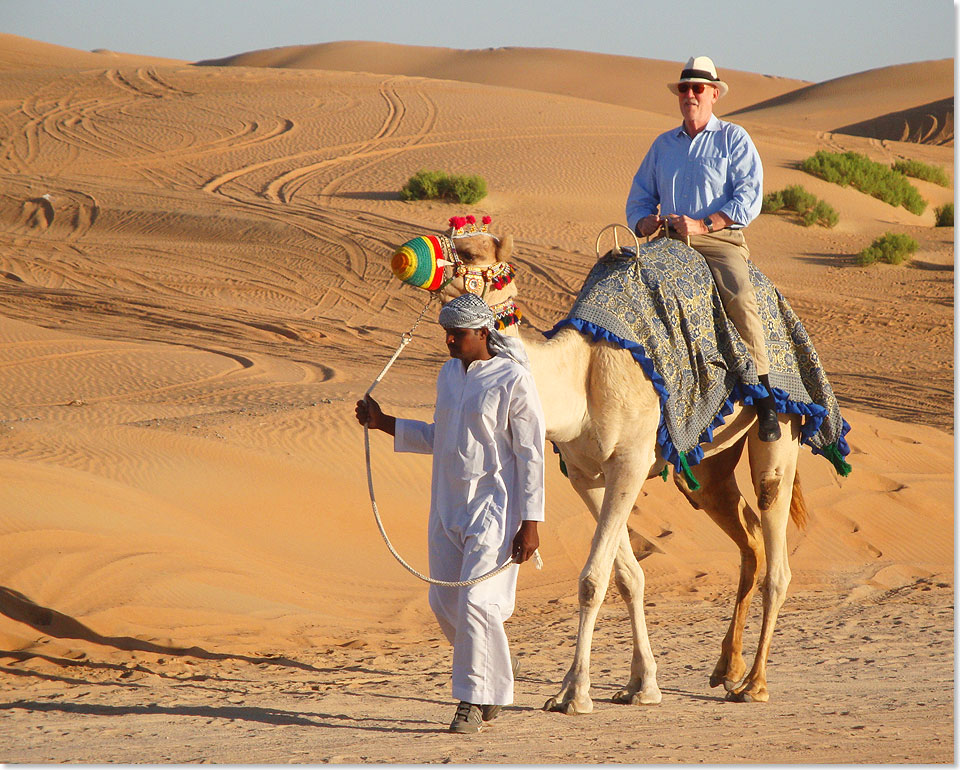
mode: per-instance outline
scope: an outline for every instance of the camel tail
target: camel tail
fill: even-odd
[[[789,512],[792,519],[798,529],[803,530],[807,524],[808,518],[808,511],[806,507],[800,484],[799,471],[795,472],[792,490],[792,495]]]

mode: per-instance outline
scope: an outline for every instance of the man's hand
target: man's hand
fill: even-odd
[[[693,219],[684,215],[670,215],[667,219],[670,228],[679,235],[683,237],[694,235],[703,235],[708,233],[707,227],[702,220]]]
[[[371,397],[368,394],[365,398],[357,402],[355,411],[358,422],[362,425],[366,425],[369,429],[377,429],[395,436],[395,418],[389,415],[383,413],[378,403]]]
[[[637,228],[637,234],[644,237],[652,235],[660,229],[664,219],[657,214],[651,214],[638,221]]]
[[[516,563],[523,563],[532,557],[539,545],[539,539],[536,521],[523,521],[517,534],[514,539],[512,551],[513,559]]]

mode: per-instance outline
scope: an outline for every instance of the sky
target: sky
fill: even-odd
[[[725,68],[818,82],[878,67],[954,56],[956,45],[956,10],[953,0],[686,0],[682,3],[645,0],[491,0],[469,3],[454,0],[69,0],[0,0],[0,31],[82,50],[99,49],[196,61],[267,48],[348,40],[363,40],[467,49],[510,46],[562,48],[682,62],[694,55],[710,55],[721,72]]]

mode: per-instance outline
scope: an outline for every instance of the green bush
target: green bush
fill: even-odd
[[[935,215],[936,219],[935,226],[940,227],[950,227],[954,226],[954,203],[947,203],[939,207],[935,208]]]
[[[837,211],[823,200],[819,200],[812,211],[817,223],[823,226],[830,228],[834,227],[839,222],[839,216]]]
[[[487,194],[486,182],[479,176],[450,175],[439,171],[420,170],[408,180],[400,192],[401,198],[406,201],[432,199],[448,200],[465,204],[473,204],[484,198]]]
[[[931,182],[944,187],[951,187],[950,181],[944,170],[940,167],[927,164],[913,160],[898,160],[893,165],[893,170],[901,173],[906,176],[920,179]]]
[[[783,209],[784,205],[781,191],[765,194],[762,201],[761,213],[775,213]]]
[[[442,172],[421,170],[408,180],[400,192],[401,198],[408,201],[412,200],[435,199],[439,197],[439,186],[441,179],[445,176]]]
[[[781,210],[789,210],[797,213],[803,225],[810,226],[817,224],[826,227],[833,227],[838,223],[839,217],[836,211],[824,201],[818,199],[812,194],[799,185],[794,185],[781,190],[765,195],[762,204],[761,213],[775,213]]]
[[[864,155],[852,152],[841,153],[832,153],[821,150],[803,161],[800,167],[806,172],[842,186],[850,185],[863,192],[895,206],[902,206],[912,213],[919,215],[925,210],[927,203],[903,174],[887,166],[873,161]]]
[[[859,265],[868,265],[878,261],[896,265],[908,260],[918,247],[918,243],[907,234],[888,232],[873,241],[871,245],[859,253],[858,258]]]

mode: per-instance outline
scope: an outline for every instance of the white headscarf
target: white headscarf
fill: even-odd
[[[441,326],[447,329],[457,328],[464,329],[474,329],[485,328],[489,330],[488,348],[493,355],[505,355],[530,370],[530,363],[523,345],[519,338],[505,336],[496,330],[496,318],[487,303],[474,294],[464,293],[448,303],[441,309],[438,320]]]

